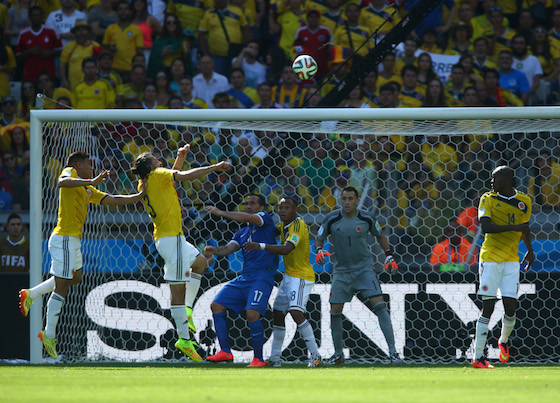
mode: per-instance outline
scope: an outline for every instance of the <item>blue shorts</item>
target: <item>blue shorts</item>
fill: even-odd
[[[213,301],[233,311],[238,314],[248,309],[252,309],[257,310],[263,317],[266,312],[270,295],[274,285],[270,281],[258,280],[250,280],[244,279],[241,275],[231,281],[223,287]]]

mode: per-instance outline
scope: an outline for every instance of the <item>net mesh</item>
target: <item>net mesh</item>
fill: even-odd
[[[57,179],[70,152],[84,150],[91,155],[95,172],[108,168],[112,174],[99,188],[111,194],[134,194],[137,182],[130,172],[131,161],[143,151],[152,151],[168,168],[173,164],[178,146],[192,144],[183,170],[223,160],[232,161],[234,171],[176,185],[183,212],[183,223],[187,240],[201,250],[207,245],[224,245],[239,228],[239,224],[204,214],[203,206],[214,205],[225,210],[240,210],[245,196],[251,192],[264,194],[273,212],[282,195],[297,195],[301,201],[300,214],[309,225],[312,243],[326,214],[337,208],[341,189],[354,185],[361,193],[360,207],[376,214],[395,252],[401,273],[391,275],[382,271],[383,253],[372,237],[372,252],[377,258],[376,267],[390,310],[398,353],[414,362],[449,362],[471,358],[476,320],[480,314],[481,300],[476,296],[477,284],[476,261],[481,238],[473,215],[480,195],[490,188],[490,173],[496,166],[506,163],[516,169],[517,188],[533,196],[535,207],[531,224],[537,258],[532,270],[521,276],[518,319],[511,341],[513,362],[557,362],[560,357],[560,331],[558,325],[560,288],[558,280],[558,220],[560,169],[557,160],[559,134],[556,120],[522,119],[407,121],[354,121],[164,122],[155,119],[133,122],[42,122],[43,148],[43,275],[48,277],[49,261],[47,243],[57,218],[58,198]],[[84,274],[82,283],[71,289],[57,330],[58,351],[69,361],[107,360],[128,361],[173,360],[183,356],[172,347],[177,336],[170,313],[170,291],[163,279],[163,261],[154,246],[151,221],[141,204],[112,208],[90,205],[82,240]],[[387,361],[388,348],[375,315],[359,295],[344,307],[344,336],[346,361]],[[221,287],[241,271],[242,258],[238,253],[216,260],[205,274],[193,313],[202,356],[219,350],[213,329],[210,303]],[[330,329],[329,298],[331,265],[315,266],[317,278],[307,309],[323,358],[334,353]],[[440,266],[430,264],[433,246],[445,238],[447,228],[460,217],[459,233],[471,244],[472,265],[455,264],[448,259]],[[252,359],[249,330],[243,316],[229,316],[230,337],[237,362]],[[307,351],[293,321],[287,317],[283,359],[295,362],[306,360]],[[488,356],[495,359],[503,309],[499,302],[490,324]],[[272,303],[277,292],[275,287],[265,317],[265,358],[270,351],[272,331]]]

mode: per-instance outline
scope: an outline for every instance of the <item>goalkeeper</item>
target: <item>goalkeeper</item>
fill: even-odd
[[[384,301],[377,274],[373,268],[374,263],[368,242],[369,233],[376,237],[377,241],[386,253],[385,269],[398,270],[398,267],[391,253],[388,241],[375,217],[366,211],[358,210],[359,198],[358,191],[353,187],[345,187],[342,192],[341,199],[342,209],[334,211],[326,216],[318,232],[318,236],[315,244],[317,253],[316,258],[317,264],[324,265],[327,252],[323,251],[324,240],[330,235],[335,252],[332,256],[333,264],[333,271],[330,298],[331,310],[331,329],[335,352],[333,356],[326,363],[334,365],[344,363],[343,346],[343,328],[342,324],[344,303],[350,302],[355,294],[360,292],[370,303],[369,307],[378,317],[379,323],[388,345],[391,364],[399,364],[403,362],[396,350],[391,320],[387,306]]]

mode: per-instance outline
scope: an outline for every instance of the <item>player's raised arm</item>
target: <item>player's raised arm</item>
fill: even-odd
[[[106,181],[109,174],[109,170],[104,170],[94,178],[86,178],[66,176],[62,176],[59,178],[58,185],[61,187],[78,187],[91,185],[92,186],[96,186]]]
[[[207,166],[195,168],[191,169],[187,171],[179,171],[174,174],[174,179],[178,181],[182,181],[193,180],[201,178],[209,173],[217,171],[221,172],[225,172],[231,169],[231,164],[225,161],[218,162],[220,163]]]
[[[277,245],[261,243],[253,242],[247,242],[243,245],[243,249],[248,252],[248,251],[259,250],[264,250],[271,253],[278,255],[287,255],[295,249],[294,243],[287,241],[282,245]]]
[[[261,227],[264,223],[262,218],[257,214],[242,212],[223,211],[214,206],[206,206],[205,210],[207,213],[239,222],[253,224]]]
[[[207,259],[211,258],[212,255],[221,256],[226,256],[240,249],[239,244],[238,246],[237,242],[230,241],[228,244],[220,246],[209,246],[211,245],[206,246],[204,250],[204,254]]]
[[[190,149],[190,144],[186,144],[185,146],[179,148],[177,153],[177,157],[172,168],[174,170],[178,170],[179,172],[182,168],[184,164],[185,159]]]
[[[147,188],[147,181],[143,181],[141,185],[141,191],[138,193],[130,195],[108,195],[103,198],[99,204],[104,205],[114,206],[123,205],[135,203],[141,200],[145,195]]]

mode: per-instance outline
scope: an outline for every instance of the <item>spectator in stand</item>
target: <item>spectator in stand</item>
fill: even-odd
[[[524,105],[528,105],[530,97],[530,85],[525,74],[517,70],[512,68],[513,61],[512,52],[508,50],[504,50],[500,52],[498,60],[499,70],[498,69],[499,77],[499,86],[515,95],[516,97],[520,98]]]
[[[361,86],[357,85],[348,95],[348,97],[340,103],[340,106],[350,108],[370,108],[368,101],[363,95],[363,91]]]
[[[448,102],[450,106],[463,106],[464,91],[466,87],[465,80],[465,70],[462,64],[454,64],[451,69],[451,74],[448,81],[446,85],[446,94]]]
[[[30,207],[30,167],[29,163],[24,165],[22,174],[15,177],[12,182],[12,187],[14,192],[12,202],[12,207],[14,211],[29,211]]]
[[[96,57],[101,53],[102,49],[99,43],[91,40],[92,29],[88,23],[84,20],[78,19],[71,31],[75,39],[64,46],[60,59],[60,74],[62,86],[71,90],[83,79],[83,75],[81,65],[83,60],[88,57]]]
[[[122,79],[119,73],[112,69],[114,58],[112,52],[104,50],[99,54],[98,59],[98,73],[99,77],[105,79],[110,83],[114,90],[123,84]]]
[[[180,79],[179,83],[179,87],[183,108],[192,109],[208,109],[209,107],[208,103],[201,99],[193,95],[193,79],[189,76],[185,76]]]
[[[246,82],[245,84],[253,89],[256,89],[257,85],[265,81],[266,81],[266,66],[260,63],[257,59],[260,49],[258,42],[254,41],[250,41],[241,51],[237,57],[232,60],[232,70],[240,67],[243,71]]]
[[[8,149],[3,152],[2,159],[2,164],[1,171],[6,179],[11,183],[15,176],[23,174],[23,165],[19,165],[17,162],[17,158],[16,154],[12,151]]]
[[[460,22],[453,24],[450,30],[450,42],[446,50],[445,54],[456,55],[460,55],[469,54],[474,51],[473,46],[471,40],[473,34],[473,30],[471,24],[467,23]]]
[[[473,86],[465,88],[464,93],[463,100],[464,106],[469,107],[477,107],[481,106],[480,100],[479,100],[476,89]]]
[[[536,160],[534,168],[528,184],[528,192],[534,201],[533,207],[533,211],[549,210],[553,208],[560,208],[560,166],[552,157],[550,151],[546,150],[541,150]]]
[[[213,58],[207,55],[201,57],[200,62],[200,73],[193,78],[193,83],[194,89],[193,94],[194,96],[203,100],[212,107],[211,100],[216,93],[225,92],[229,89],[229,85],[227,77],[215,71]]]
[[[287,60],[293,60],[295,55],[293,45],[298,29],[306,24],[305,18],[306,10],[302,8],[302,0],[290,0],[288,8],[282,11],[278,10],[277,12],[269,12],[269,24],[271,32],[280,38],[279,43],[279,47],[282,49]]]
[[[531,54],[537,57],[541,64],[544,76],[548,75],[553,71],[554,67],[554,58],[553,60],[551,45],[549,41],[549,37],[547,31],[545,27],[541,25],[534,28],[533,34],[533,38],[530,44],[530,48]]]
[[[109,26],[106,31],[103,40],[103,46],[112,52],[114,56],[113,68],[118,71],[121,75],[129,73],[132,67],[132,59],[136,53],[143,53],[143,38],[141,30],[135,24],[131,24],[132,18],[132,9],[130,3],[125,0],[119,0],[117,4],[117,11],[119,18],[118,22]]]
[[[177,58],[183,59],[188,65],[191,61],[190,46],[189,42],[183,31],[183,29],[178,18],[173,14],[166,14],[161,33],[154,41],[150,55],[148,65],[147,76],[152,77],[159,71],[170,67],[172,62]],[[192,75],[192,67],[186,69]]]
[[[307,90],[298,85],[296,76],[290,64],[286,64],[284,67],[282,79],[281,83],[272,88],[272,98],[274,102],[280,104],[284,108],[295,108],[302,107],[307,94]]]
[[[367,101],[370,106],[374,106],[379,104],[379,100],[377,80],[378,74],[376,70],[372,70],[364,77],[362,86],[362,90],[364,97]]]
[[[370,209],[377,205],[376,201],[379,189],[379,176],[377,170],[368,154],[370,151],[369,145],[364,142],[352,151],[352,163],[349,169],[350,177],[349,175],[348,185],[360,189],[364,192],[369,187],[368,193],[362,193],[361,197],[364,198],[363,204],[363,208]]]
[[[31,0],[21,0],[13,2],[12,6],[7,11],[5,25],[5,44],[10,45],[14,48],[17,47],[18,37],[23,28],[29,25],[29,12]]]
[[[475,16],[472,20],[474,31],[474,36],[475,38],[483,36],[493,31],[493,26],[491,20],[491,14],[493,9],[498,7],[496,1],[497,0],[481,0],[482,10],[482,14]],[[504,16],[502,23],[504,27],[509,25],[509,21]]]
[[[438,78],[433,69],[433,64],[432,59],[429,53],[423,52],[418,57],[418,76],[417,80],[420,87],[426,88],[429,82],[433,80]]]
[[[522,35],[524,38],[526,43],[529,44],[532,42],[534,33],[535,21],[534,17],[529,9],[524,9],[519,12],[519,23],[517,27],[517,34]]]
[[[238,55],[240,47],[251,38],[247,20],[242,10],[237,7],[229,5],[227,0],[214,0],[215,9],[206,10],[199,26],[199,44],[203,55],[210,55],[214,62],[216,72],[227,77],[231,69],[231,56]],[[204,98],[209,104],[215,92],[208,99]],[[195,89],[197,84],[195,80]]]
[[[328,51],[330,44],[333,40],[332,34],[328,28],[319,25],[320,21],[320,12],[316,9],[309,9],[307,12],[307,23],[299,28],[296,32],[293,44],[295,51],[295,55],[306,54],[311,55],[316,61],[318,66],[318,70],[315,78],[320,79],[324,77],[328,74]]]
[[[204,13],[208,6],[206,1],[187,2],[182,0],[171,0],[168,2],[167,11],[168,13],[176,15],[184,29],[188,29],[195,33],[195,36],[198,36],[198,31],[199,25],[202,20]]]
[[[531,99],[538,103],[543,103],[546,99],[546,88],[543,84],[543,88],[539,91],[541,84],[541,79],[543,75],[543,70],[540,61],[536,56],[529,54],[528,49],[527,42],[524,36],[517,34],[512,38],[513,62],[514,69],[524,73],[528,81],[530,88]]]
[[[56,103],[59,98],[64,97],[71,101],[72,93],[68,89],[61,87],[53,88],[53,81],[48,73],[43,72],[38,75],[37,86],[38,92],[44,95],[43,102],[43,109],[55,109]]]
[[[10,78],[14,76],[16,73],[17,64],[12,48],[6,43],[4,34],[0,29],[0,97],[9,96],[10,94],[10,85],[9,87]]]
[[[159,104],[157,100],[157,89],[155,84],[149,83],[144,86],[142,101],[142,109],[167,109],[167,106],[164,104]]]
[[[0,241],[0,272],[29,272],[29,240],[24,234],[24,226],[21,218],[17,213],[12,213],[8,216],[7,223],[8,236]]]
[[[449,11],[447,21],[443,21],[443,8],[441,5],[434,10],[426,17],[422,21],[415,29],[418,37],[422,37],[429,30],[433,30],[434,33],[445,34],[450,28],[455,18],[457,6],[455,1],[451,0],[444,0],[443,4],[446,6]],[[420,3],[420,0],[407,0],[405,7],[408,12],[417,4]]]
[[[23,165],[23,158],[26,151],[30,150],[28,136],[26,130],[25,123],[20,125],[16,125],[12,127],[8,130],[8,134],[10,138],[10,150],[13,151],[19,165]],[[27,129],[29,129],[29,124],[27,124]]]
[[[515,36],[516,32],[512,29],[503,25],[504,17],[502,11],[499,7],[493,7],[490,12],[490,21],[492,24],[492,31],[486,33],[485,37],[487,38],[489,45],[489,55],[492,60],[497,61],[501,51],[506,50],[511,51],[511,39]]]
[[[130,73],[130,82],[121,86],[117,88],[116,93],[116,100],[117,104],[122,104],[125,99],[133,96],[137,98],[142,102],[143,96],[144,88],[146,80],[146,72],[145,68],[141,65],[134,65]]]
[[[489,44],[488,39],[484,37],[480,37],[475,40],[473,44],[474,52],[474,61],[473,68],[482,76],[484,70],[490,68],[497,69],[497,64],[490,59],[488,52],[489,48]]]
[[[258,109],[271,108],[281,109],[284,107],[277,103],[272,100],[272,88],[269,83],[265,82],[258,85],[257,90],[257,94],[259,98],[260,102],[251,107],[254,109]]]
[[[283,50],[277,46],[270,46],[267,53],[266,57],[267,75],[267,81],[271,83],[278,83],[281,79],[283,67],[286,63],[293,59],[287,59]]]
[[[61,9],[51,12],[48,16],[45,22],[45,26],[56,31],[62,41],[63,47],[74,39],[74,35],[71,31],[78,19],[86,20],[87,18],[86,14],[76,9],[76,4],[75,0],[60,0]]]
[[[459,60],[459,64],[463,66],[464,70],[464,82],[466,86],[472,85],[476,82],[482,80],[481,76],[474,70],[474,56],[471,54],[466,54],[461,56]]]
[[[342,0],[327,0],[326,3],[328,7],[327,10],[322,12],[320,24],[328,28],[333,34],[337,28],[345,24],[345,16],[343,10],[341,6],[343,2]]]
[[[464,3],[459,6],[458,11],[458,23],[470,24],[472,29],[472,38],[476,38],[480,37],[484,34],[484,30],[478,23],[474,18],[474,14],[476,9],[476,3],[474,7],[467,3]]]
[[[474,87],[476,91],[477,97],[481,106],[498,106],[498,104],[495,97],[491,98],[489,95],[487,86],[486,82],[482,81],[484,82],[477,82]]]
[[[243,69],[239,68],[233,68],[230,76],[230,80],[232,87],[226,93],[234,99],[232,100],[236,100],[237,106],[235,107],[244,108],[250,108],[254,105],[259,101],[258,97],[257,92],[254,88],[249,87],[245,85],[245,74]]]
[[[17,115],[17,106],[15,98],[11,96],[2,98],[2,105],[1,110],[2,112],[0,122],[0,127],[21,123],[25,121],[25,120]]]
[[[443,49],[437,44],[438,35],[436,31],[432,28],[428,28],[421,37],[421,43],[420,50],[430,53],[440,54],[444,53]]]
[[[386,0],[371,0],[369,7],[365,7],[362,11],[360,18],[360,24],[366,26],[370,32],[376,32],[382,25],[382,27],[377,33],[380,39],[393,29],[398,24],[401,19],[395,8],[386,4]]]
[[[55,77],[55,57],[60,54],[62,48],[62,44],[58,35],[55,31],[43,25],[43,12],[40,7],[34,6],[29,11],[30,26],[22,30],[20,34],[16,51],[16,57],[19,63],[24,64],[23,73],[23,78],[31,80],[35,82],[39,73],[44,71],[48,73],[51,77]]]
[[[370,37],[371,33],[371,28],[360,21],[360,9],[358,5],[354,3],[349,3],[346,7],[345,13],[347,22],[341,26],[333,33],[334,37],[333,44],[343,46],[349,48],[352,52],[356,51],[357,53],[354,57],[354,63],[358,62],[362,63],[369,50],[373,47],[373,42]]]
[[[488,69],[483,72],[484,80],[484,84],[486,85],[487,97],[498,106],[523,106],[524,104],[522,100],[507,90],[502,88],[499,86],[500,74],[495,69]],[[480,93],[479,94],[479,98],[483,99]],[[483,101],[486,106],[488,101]],[[478,85],[477,87],[476,86],[478,92]]]
[[[552,22],[553,26],[550,32],[549,37],[549,41],[553,58],[555,59],[560,58],[560,8],[556,8],[552,13]]]
[[[146,60],[149,60],[150,52],[154,41],[153,38],[160,34],[161,28],[161,24],[154,16],[149,14],[148,9],[148,4],[147,0],[132,0],[133,14],[132,19],[132,23],[137,25],[140,29],[142,33],[143,41],[144,53]]]
[[[445,107],[449,106],[446,100],[446,94],[443,85],[440,80],[436,78],[429,82],[425,97],[422,106],[425,107]]]
[[[401,74],[403,86],[402,87],[400,97],[400,103],[402,107],[419,107],[422,105],[425,96],[418,87],[418,69],[412,65],[408,65],[402,68]]]
[[[18,113],[24,120],[29,121],[30,111],[36,109],[36,102],[37,88],[34,82],[30,80],[22,80],[21,85],[21,98],[18,104]]]
[[[453,219],[444,230],[445,239],[439,243],[433,246],[430,261],[433,270],[442,272],[455,271],[463,271],[470,250],[472,245],[464,236],[464,227],[461,226]],[[477,252],[473,253],[468,264],[474,270],[477,264]]]
[[[176,95],[176,92],[170,89],[170,81],[169,76],[166,70],[160,70],[156,72],[154,77],[154,81],[156,88],[156,99],[158,104],[164,106],[168,106],[169,102],[171,96]]]
[[[380,87],[387,83],[391,82],[395,82],[402,86],[402,80],[401,73],[397,74],[394,69],[396,61],[394,52],[386,54],[381,63],[384,69],[379,73],[377,83]]]
[[[82,70],[85,78],[74,89],[72,95],[72,104],[75,109],[106,109],[115,107],[115,93],[110,83],[104,79],[98,77],[97,72],[97,63],[95,59],[91,58],[85,58],[82,63]]]
[[[171,81],[169,84],[169,88],[177,93],[178,96],[182,93],[179,90],[179,82],[186,74],[187,69],[185,63],[182,59],[177,58],[172,61],[169,70],[171,74]]]
[[[405,39],[404,44],[404,52],[402,56],[396,59],[395,66],[395,71],[400,73],[405,65],[413,65],[418,68],[418,59],[416,55],[418,48],[418,43],[416,37],[410,36]]]
[[[117,23],[119,18],[113,7],[113,0],[100,0],[100,3],[90,8],[89,12],[87,14],[87,22],[90,24],[95,40],[100,43],[102,42],[107,28],[111,25]]]

